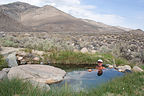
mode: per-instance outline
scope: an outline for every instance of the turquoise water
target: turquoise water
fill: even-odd
[[[65,75],[64,81],[60,82],[61,83],[50,85],[52,86],[56,86],[56,87],[60,86],[64,86],[66,82],[73,90],[78,91],[86,90],[88,88],[94,88],[98,87],[104,83],[105,83],[117,77],[123,76],[125,74],[117,71],[118,70],[112,69],[107,69],[109,68],[105,69],[103,70],[103,74],[100,76],[97,75],[98,71],[96,70],[97,71],[88,72],[88,70],[78,71],[67,72],[66,77]]]

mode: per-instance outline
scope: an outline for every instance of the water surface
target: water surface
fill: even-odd
[[[67,72],[66,77],[65,75],[64,81],[60,82],[61,83],[50,85],[53,86],[60,87],[66,84],[68,84],[73,90],[77,91],[86,90],[88,88],[94,88],[98,87],[104,83],[105,83],[117,77],[123,76],[125,74],[117,71],[118,70],[112,69],[106,68],[108,69],[104,69],[103,72],[104,73],[100,76],[97,75],[98,71],[97,70],[90,72],[88,72],[88,70],[76,71]]]

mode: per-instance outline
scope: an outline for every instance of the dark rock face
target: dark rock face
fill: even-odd
[[[38,8],[38,7],[25,3],[19,2],[15,2],[13,3],[8,4],[4,5],[1,5],[0,8],[1,12],[6,13],[4,14],[8,14],[8,16],[16,20],[20,20],[20,13],[24,12],[30,9]]]

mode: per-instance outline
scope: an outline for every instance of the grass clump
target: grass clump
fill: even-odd
[[[12,80],[5,79],[7,80],[2,80],[4,81],[0,82],[0,96],[37,96],[33,94],[36,94],[40,96],[37,91],[41,91],[39,90],[38,89],[33,87],[29,82],[23,82],[22,80],[18,79],[10,79]],[[34,95],[29,95],[32,94]]]
[[[131,63],[126,60],[126,59],[114,57],[111,53],[97,53],[93,54],[87,53],[76,52],[70,51],[55,51],[57,52],[53,52],[49,57],[49,58],[52,63],[56,63],[69,64],[96,64],[98,59],[102,59],[104,62],[104,64],[109,64],[124,65],[128,65]]]
[[[79,52],[65,51],[58,51],[60,52],[55,52],[50,55],[50,59],[53,63],[57,63],[70,64],[88,64],[95,63],[97,61],[95,56],[91,55],[92,54],[84,53],[86,54]]]
[[[6,61],[3,57],[4,56],[0,55],[0,70],[4,69],[2,68],[7,68],[8,66],[7,62]]]

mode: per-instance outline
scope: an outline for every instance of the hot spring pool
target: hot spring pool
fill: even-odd
[[[72,89],[76,91],[80,91],[90,88],[94,88],[98,87],[104,83],[105,83],[117,77],[123,76],[125,74],[121,72],[116,71],[118,70],[112,69],[106,68],[108,69],[104,69],[103,72],[104,73],[100,76],[97,75],[98,71],[96,70],[97,71],[88,72],[88,70],[77,71],[67,72],[67,73],[63,81],[59,83],[50,85],[53,87],[60,87],[65,85],[66,84],[72,88]]]

